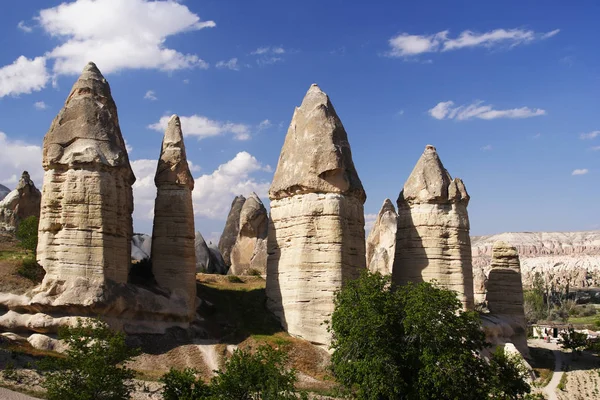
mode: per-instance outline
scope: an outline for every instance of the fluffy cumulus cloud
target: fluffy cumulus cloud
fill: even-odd
[[[212,120],[204,116],[198,115],[180,116],[182,130],[185,136],[195,136],[200,140],[209,137],[218,136],[228,134],[232,134],[236,140],[247,140],[251,138],[250,126],[245,124]],[[170,116],[162,116],[159,121],[147,127],[160,132],[165,132]]]
[[[41,189],[43,177],[43,170],[41,165],[42,155],[42,150],[41,146],[10,139],[7,134],[0,131],[0,183],[10,188],[14,188],[20,177],[23,171],[28,170],[37,187]]]
[[[439,103],[428,111],[429,115],[438,120],[448,119],[467,120],[475,118],[487,120],[502,118],[516,119],[533,117],[546,115],[546,111],[542,109],[525,107],[511,109],[499,110],[494,109],[492,105],[483,105],[483,102],[479,101],[469,105],[455,106],[453,100]]]
[[[246,152],[240,152],[234,158],[219,166],[216,170],[209,174],[202,175],[195,180],[195,187],[193,193],[194,208],[196,216],[220,220],[224,220],[229,210],[231,198],[239,194],[247,195],[255,191],[261,198],[266,196],[270,183],[265,180],[260,180],[253,176],[257,173],[270,171],[270,166],[261,164],[255,157]],[[156,193],[154,180],[157,164],[156,160],[141,159],[130,162],[137,179],[133,187],[135,204],[134,211],[134,220],[151,220],[153,216],[153,210]],[[194,172],[198,171],[199,167],[190,163],[190,169]]]
[[[479,33],[468,30],[464,31],[454,38],[451,38],[448,30],[443,31],[430,35],[415,35],[406,33],[402,33],[391,38],[388,41],[390,48],[387,55],[391,57],[410,57],[426,53],[451,51],[460,49],[478,47],[492,48],[504,46],[509,48],[539,40],[547,39],[554,36],[559,33],[558,29],[545,33],[537,33],[531,30],[513,29],[498,29],[487,32]]]
[[[0,98],[10,95],[26,94],[43,89],[46,85],[50,78],[46,68],[46,60],[43,56],[29,59],[24,56],[21,56],[11,64],[0,68]]]
[[[196,179],[193,197],[195,215],[215,219],[225,219],[229,210],[231,199],[235,196],[240,194],[247,195],[255,191],[259,197],[266,197],[271,181],[259,180],[252,175],[259,172],[270,172],[272,168],[261,163],[253,156],[246,152],[239,152],[234,158],[223,164],[210,174],[203,175]]]
[[[143,68],[169,71],[188,68],[206,68],[207,64],[198,55],[182,53],[165,45],[166,38],[185,32],[217,26],[213,21],[203,21],[183,4],[174,0],[162,1],[132,0],[77,0],[40,11],[37,20],[45,32],[62,42],[59,46],[48,52],[46,56],[55,60],[53,68],[55,74],[78,74],[88,61],[93,60],[104,73],[127,69]]]
[[[589,140],[597,138],[595,137],[600,137],[600,130],[596,131],[594,131],[587,133],[582,133],[579,137],[583,140]]]
[[[226,61],[220,61],[216,63],[216,67],[222,69],[228,69],[238,71],[240,70],[240,66],[237,58],[231,58],[230,60]]]
[[[34,107],[38,110],[43,110],[47,109],[47,106],[45,102],[43,101],[39,101],[34,103]]]
[[[572,175],[575,176],[588,174],[587,173],[590,171],[587,169],[576,169],[572,171]]]

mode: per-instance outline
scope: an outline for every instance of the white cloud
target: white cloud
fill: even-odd
[[[491,151],[493,149],[492,145],[488,145],[490,144],[484,146],[480,149],[483,151]]]
[[[536,40],[542,40],[547,39],[558,34],[560,30],[558,29],[545,33],[537,33],[531,30],[513,29],[497,29],[492,31],[481,33],[477,33],[469,30],[463,31],[457,38],[450,38],[448,29],[431,35],[412,35],[405,32],[393,37],[388,41],[390,49],[386,54],[391,57],[410,57],[425,53],[450,51],[464,48],[477,47],[484,47],[489,48],[501,46],[507,46],[510,48],[523,44],[531,43]]]
[[[284,61],[282,56],[288,52],[281,46],[266,46],[264,47],[260,47],[255,50],[250,54],[257,56],[256,63],[260,66],[264,66]]]
[[[142,68],[169,71],[190,68],[207,68],[208,64],[195,54],[185,54],[164,45],[168,37],[182,33],[217,26],[213,21],[201,21],[199,16],[189,10],[187,6],[175,1],[121,0],[78,0],[41,10],[37,19],[45,32],[63,43],[46,54],[55,61],[53,68],[55,74],[79,74],[88,61],[94,61],[105,74],[121,70]]]
[[[541,138],[542,134],[540,133],[538,133],[534,135],[533,138],[533,139],[537,139]]]
[[[463,105],[455,107],[453,101],[441,102],[427,112],[434,118],[440,120],[445,119],[468,120],[474,118],[488,120],[500,118],[519,119],[546,115],[546,111],[542,109],[533,109],[526,107],[502,110],[496,110],[490,105],[482,105],[483,102],[479,101],[469,105]]]
[[[30,60],[21,55],[14,63],[0,68],[0,98],[10,95],[26,94],[43,89],[46,85],[50,77],[46,70],[46,59],[43,57],[38,57]]]
[[[17,140],[12,140],[4,133],[0,131],[0,183],[11,187],[17,183],[23,171],[27,169],[37,187],[41,189],[43,177],[43,171],[41,163],[42,157],[42,147]]]
[[[39,101],[34,103],[34,107],[38,110],[43,110],[47,109],[47,106],[44,101]]]
[[[124,140],[125,144],[126,151],[129,153],[131,153],[133,151],[133,147],[126,141],[128,140]]]
[[[283,58],[279,57],[263,57],[265,58],[260,58],[256,60],[256,62],[259,66],[263,66],[277,63],[283,61]]]
[[[225,219],[229,210],[230,204],[230,200],[235,196],[239,194],[247,195],[255,191],[259,197],[266,197],[271,182],[263,180],[258,180],[251,175],[261,171],[267,171],[267,167],[261,164],[257,159],[247,152],[239,152],[233,159],[219,166],[213,173],[201,176],[195,180],[195,186],[193,194],[194,208],[196,215],[215,219]]]
[[[589,149],[592,151],[600,151],[600,146],[594,146]]]
[[[246,124],[227,122],[216,121],[200,115],[193,115],[191,116],[180,116],[181,125],[184,136],[195,136],[200,140],[209,137],[227,134],[232,134],[236,140],[246,140],[250,139],[250,127]],[[148,128],[161,132],[166,130],[170,116],[162,116],[159,121],[148,126]]]
[[[588,133],[584,133],[580,135],[580,138],[583,140],[588,140],[593,139],[599,136],[600,136],[600,130],[596,131],[593,131]]]
[[[240,67],[238,63],[238,59],[236,58],[231,58],[230,60],[226,61],[221,61],[217,62],[216,67],[218,68],[225,69],[229,69],[237,71],[241,70],[240,69]]]
[[[144,98],[151,101],[155,101],[159,99],[156,96],[154,91],[153,90],[149,90],[145,93]]]
[[[153,212],[156,193],[156,187],[154,181],[157,165],[157,160],[141,159],[129,162],[136,177],[136,181],[133,186],[134,204],[134,209],[133,218],[137,220],[142,219],[153,220]]]
[[[269,119],[265,119],[259,123],[257,129],[258,131],[262,131],[267,129],[271,127],[272,125],[271,121]]]
[[[366,214],[364,215],[365,225],[365,234],[368,236],[374,225],[377,219],[378,214]]]
[[[587,169],[575,169],[574,171],[573,169],[572,175],[575,176],[580,175],[584,175],[588,173],[590,171]]]
[[[250,53],[253,55],[276,54],[285,54],[286,50],[281,46],[267,46],[263,47],[259,47],[254,51]]]
[[[19,29],[23,31],[23,32],[30,33],[33,31],[33,28],[26,25],[24,21],[20,21],[17,26],[18,28]]]
[[[396,116],[403,116],[405,112],[402,108],[401,110],[399,110],[396,114]]]

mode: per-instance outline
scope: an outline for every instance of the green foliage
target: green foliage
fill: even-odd
[[[297,393],[294,386],[297,380],[295,370],[286,371],[285,365],[287,361],[286,355],[281,350],[276,350],[269,346],[263,345],[254,353],[242,350],[236,350],[231,358],[227,360],[224,370],[216,371],[217,375],[211,380],[210,385],[205,384],[193,375],[197,372],[189,369],[182,371],[172,370],[160,379],[165,385],[163,393],[163,400],[198,400],[202,399],[225,400],[286,400],[307,399],[306,394],[302,393]]]
[[[461,312],[461,304],[454,292],[442,289],[428,283],[410,284],[396,289],[392,286],[390,277],[364,272],[359,279],[350,282],[335,296],[335,310],[332,315],[329,328],[333,335],[332,348],[332,369],[335,377],[347,389],[350,396],[359,399],[379,400],[394,399],[481,399],[493,394],[501,394],[507,398],[519,398],[530,390],[511,358],[492,357],[490,364],[476,354],[487,346],[478,315],[474,312]],[[492,378],[493,374],[500,374],[510,382]]]
[[[228,274],[227,279],[230,283],[244,283],[244,282],[241,278],[236,275],[229,275]]]
[[[9,361],[2,372],[2,375],[5,380],[13,381],[19,383],[21,382],[22,378],[20,374],[17,371],[14,365],[14,362],[10,361]]]
[[[196,369],[187,368],[181,371],[171,368],[169,372],[159,379],[164,384],[163,395],[163,400],[192,400],[208,398],[210,397],[211,393],[210,387],[204,383],[201,379],[194,377],[197,373]]]
[[[121,365],[138,354],[140,350],[129,348],[125,342],[125,335],[121,332],[115,332],[110,329],[107,324],[97,319],[84,321],[79,320],[77,326],[62,328],[59,332],[59,338],[65,340],[69,347],[65,354],[66,358],[46,358],[40,363],[40,367],[45,371],[46,378],[43,385],[47,390],[48,399],[53,400],[69,399],[76,400],[114,400],[129,399],[133,386],[130,381],[134,376],[133,371]]]
[[[16,231],[16,236],[20,241],[22,247],[35,253],[36,251],[38,239],[38,227],[39,221],[36,216],[30,216],[20,221],[18,227]]]
[[[25,278],[30,280],[35,283],[40,283],[45,275],[45,270],[37,262],[34,257],[30,257],[28,256],[22,260],[21,266],[17,269],[17,273]]]
[[[262,272],[257,269],[252,268],[248,270],[248,275],[253,276],[261,277],[261,273]]]
[[[542,292],[534,289],[535,290],[529,290],[524,292],[524,309],[526,318],[528,323],[532,324],[536,323],[541,320],[545,320],[547,317],[547,310],[546,306],[544,302],[544,296]]]
[[[519,399],[521,395],[529,392],[530,388],[526,381],[528,373],[527,369],[521,357],[517,355],[506,354],[503,348],[498,346],[492,355],[490,361],[491,395],[492,399],[501,400]]]
[[[578,354],[586,347],[587,343],[587,335],[583,333],[577,332],[572,327],[567,329],[567,333],[561,334],[561,338],[559,340],[559,344],[565,349],[569,349]]]
[[[567,373],[568,369],[566,369],[563,373],[563,375],[562,375],[558,385],[557,384],[557,389],[562,390],[560,391],[565,391],[566,389],[567,377]]]

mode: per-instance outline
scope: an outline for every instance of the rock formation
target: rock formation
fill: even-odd
[[[363,205],[366,199],[366,195],[354,166],[346,132],[327,95],[321,91],[317,85],[311,85],[300,107],[296,109],[286,136],[269,194],[271,201],[271,216],[268,237],[268,250],[266,291],[268,298],[267,305],[281,321],[285,329],[291,334],[319,344],[326,344],[331,342],[324,323],[333,310],[333,293],[340,289],[346,280],[356,278],[365,266],[365,241]]]
[[[192,315],[195,311],[196,287],[195,273],[196,266],[194,216],[192,197],[192,193],[194,186],[194,180],[189,170],[179,116],[173,115],[170,119],[163,139],[161,152],[155,177],[155,183],[157,187],[157,194],[154,210],[154,219],[152,241],[152,268],[154,276],[160,286],[173,292],[181,291],[187,299],[189,310]]]
[[[200,232],[196,232],[195,244],[196,256],[196,272],[199,272],[211,274],[226,274],[227,272],[223,259],[218,249],[213,245],[208,246]]]
[[[493,246],[492,264],[487,281],[485,301],[491,315],[508,322],[513,330],[510,340],[524,355],[528,355],[527,344],[526,323],[524,311],[523,286],[522,285],[519,258],[516,248],[504,242],[496,242]]]
[[[478,276],[490,274],[493,246],[496,241],[503,241],[513,246],[517,249],[520,259],[523,285],[527,288],[531,287],[535,274],[539,273],[543,281],[550,286],[557,289],[564,288],[568,285],[570,289],[578,289],[595,288],[600,286],[600,231],[586,231],[582,232],[514,232],[485,236],[472,236],[473,265],[476,285]]]
[[[33,216],[40,217],[40,211],[41,193],[35,186],[34,182],[31,180],[28,172],[24,170],[18,184],[16,189],[7,194],[4,199],[0,201],[0,229],[13,230],[17,228],[20,221],[28,217]]]
[[[231,205],[230,211],[228,215],[224,229],[219,241],[218,246],[227,268],[231,267],[230,254],[232,249],[237,239],[239,231],[240,219],[240,215],[243,205],[246,200],[244,196],[240,195],[235,197]]]
[[[452,178],[439,159],[435,147],[428,145],[405,184],[398,198],[398,225],[396,251],[393,269],[393,281],[398,284],[435,280],[440,284],[456,292],[465,309],[474,309],[473,290],[473,278],[467,207],[470,198],[461,179]]]
[[[372,272],[379,272],[384,275],[392,274],[395,253],[398,216],[392,202],[386,198],[378,215],[374,225],[367,239],[366,246],[366,256],[367,268]]]
[[[89,63],[73,87],[65,105],[54,120],[44,139],[42,164],[45,171],[42,199],[37,258],[46,271],[46,280],[80,277],[126,282],[130,260],[133,210],[132,185],[135,181],[119,126],[116,106],[112,98],[108,83],[94,64]]]
[[[229,274],[240,275],[245,275],[253,271],[259,271],[262,275],[266,273],[268,218],[266,209],[256,193],[252,193],[246,200],[243,205],[240,214],[239,232],[235,243],[231,250],[230,258],[231,266],[229,270]]]
[[[0,201],[4,199],[11,191],[10,189],[5,186],[0,184]]]
[[[131,249],[131,257],[132,261],[139,261],[151,258],[151,250],[152,236],[145,234],[134,234],[132,238]]]

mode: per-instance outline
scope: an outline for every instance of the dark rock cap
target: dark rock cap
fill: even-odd
[[[158,187],[163,184],[175,184],[181,186],[186,186],[192,191],[194,187],[194,180],[188,165],[180,120],[177,115],[173,115],[170,119],[163,139],[162,146],[155,177],[155,183]]]

